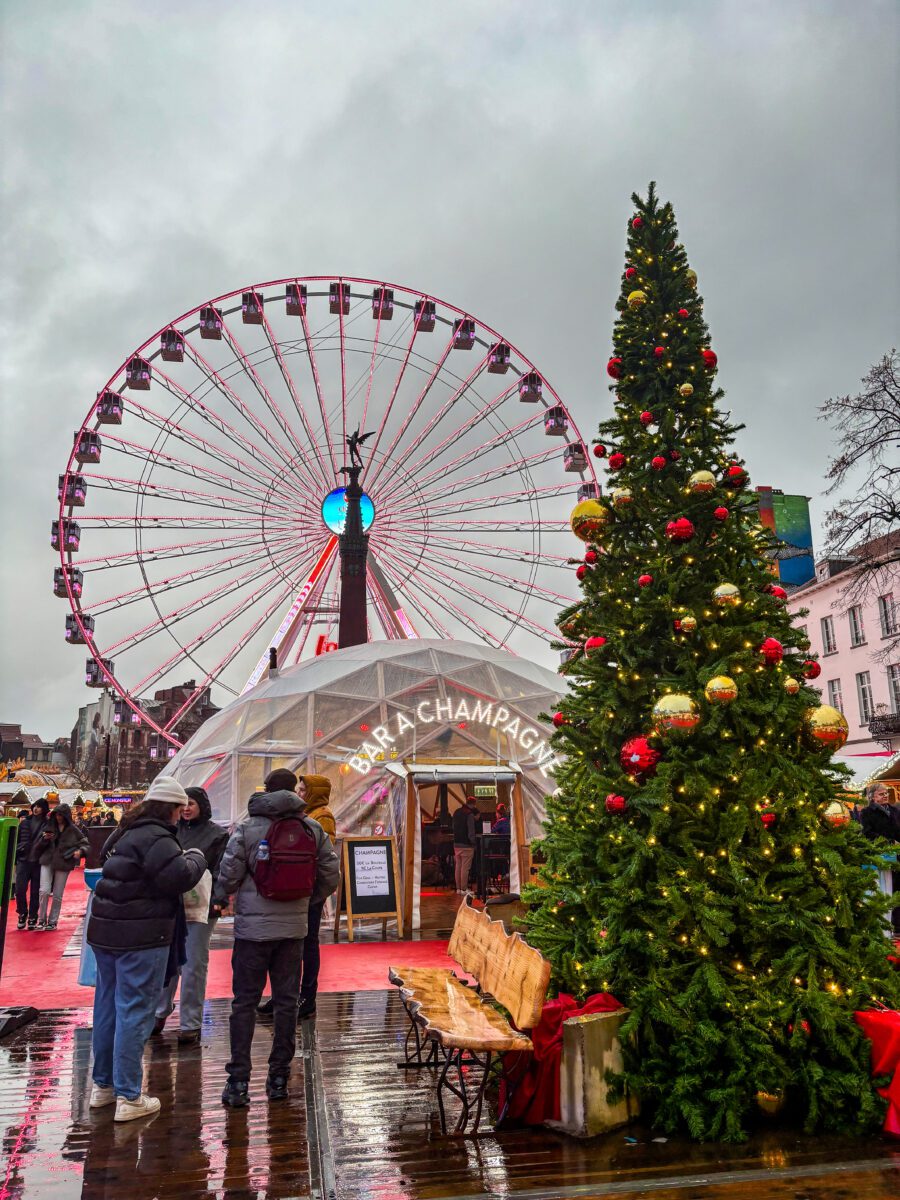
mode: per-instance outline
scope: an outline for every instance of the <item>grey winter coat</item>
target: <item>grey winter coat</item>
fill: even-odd
[[[306,937],[309,903],[322,901],[336,890],[339,878],[339,861],[328,836],[315,821],[304,817],[305,823],[317,840],[317,877],[314,896],[293,901],[278,901],[267,899],[259,894],[253,876],[260,841],[265,837],[274,818],[287,813],[303,814],[306,804],[296,793],[282,790],[270,793],[257,793],[249,801],[247,817],[237,825],[229,840],[219,870],[214,892],[214,902],[224,905],[228,896],[236,892],[234,936],[239,939],[263,941]]]

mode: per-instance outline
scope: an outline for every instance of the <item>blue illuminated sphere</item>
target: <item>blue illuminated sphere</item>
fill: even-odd
[[[347,514],[346,489],[342,487],[333,490],[325,498],[322,504],[322,516],[325,524],[331,532],[338,535],[343,533]],[[374,519],[375,511],[373,503],[367,494],[363,493],[360,503],[362,522],[364,531],[369,529]]]

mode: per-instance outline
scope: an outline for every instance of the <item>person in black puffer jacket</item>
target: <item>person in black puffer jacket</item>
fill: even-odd
[[[186,960],[180,970],[181,986],[178,1042],[185,1045],[196,1044],[200,1040],[208,967],[210,942],[217,920],[217,913],[212,912],[210,900],[210,910],[205,921],[189,918],[187,923]],[[183,849],[196,848],[203,852],[214,888],[219,872],[219,868],[229,837],[228,829],[213,822],[209,797],[203,787],[187,787],[188,802],[177,827],[178,840]],[[179,974],[174,973],[164,986],[157,1006],[154,1034],[161,1034],[168,1016],[173,1012]]]
[[[94,892],[86,937],[97,959],[97,980],[94,1005],[93,1046],[94,1061],[91,1109],[117,1103],[115,1121],[125,1121],[152,1114],[160,1108],[159,1100],[142,1093],[142,1062],[144,1046],[152,1030],[155,1008],[164,979],[177,918],[183,919],[182,895],[198,882],[208,865],[201,849],[182,850],[174,828],[189,797],[174,779],[164,778],[153,782],[143,802],[126,816],[104,845],[101,856],[103,874]]]
[[[49,803],[44,797],[34,802],[31,808],[31,815],[19,823],[16,850],[16,900],[19,930],[24,929],[27,921],[28,930],[36,929],[39,907],[39,894],[41,869],[39,859],[47,844],[44,834],[49,828]]]

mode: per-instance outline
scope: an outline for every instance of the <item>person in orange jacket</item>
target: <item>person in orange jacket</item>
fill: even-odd
[[[304,940],[302,976],[298,1005],[298,1020],[315,1016],[320,959],[319,931],[325,900],[309,905],[306,936]],[[319,775],[306,775],[298,778],[297,793],[306,803],[305,816],[318,823],[334,844],[336,840],[336,827],[335,816],[329,805],[331,782],[327,777]],[[267,999],[257,1010],[261,1013],[272,1013],[272,999]]]

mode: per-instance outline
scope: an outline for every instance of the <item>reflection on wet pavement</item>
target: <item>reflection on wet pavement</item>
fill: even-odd
[[[2,1132],[1,1200],[191,1200],[195,1197],[264,1200],[328,1196],[327,1181],[333,1170],[337,1200],[453,1200],[513,1196],[529,1200],[610,1195],[745,1200],[833,1199],[884,1200],[900,1193],[900,1146],[881,1140],[806,1139],[796,1133],[768,1131],[742,1146],[699,1146],[673,1141],[655,1144],[640,1126],[623,1131],[584,1143],[541,1129],[488,1130],[480,1137],[439,1139],[432,1072],[398,1070],[407,1020],[393,991],[320,995],[316,1025],[307,1025],[307,1042],[314,1032],[317,1055],[296,1059],[290,1101],[269,1105],[263,1091],[271,1027],[259,1025],[254,1044],[255,1075],[250,1109],[229,1113],[219,1102],[227,1056],[227,1000],[208,1003],[202,1048],[177,1048],[174,1032],[152,1042],[146,1059],[148,1091],[162,1100],[162,1112],[150,1119],[115,1126],[112,1108],[89,1112],[91,1010],[52,1011],[0,1043],[0,1128]],[[322,1118],[307,1125],[307,1098],[312,1109],[319,1096]]]

